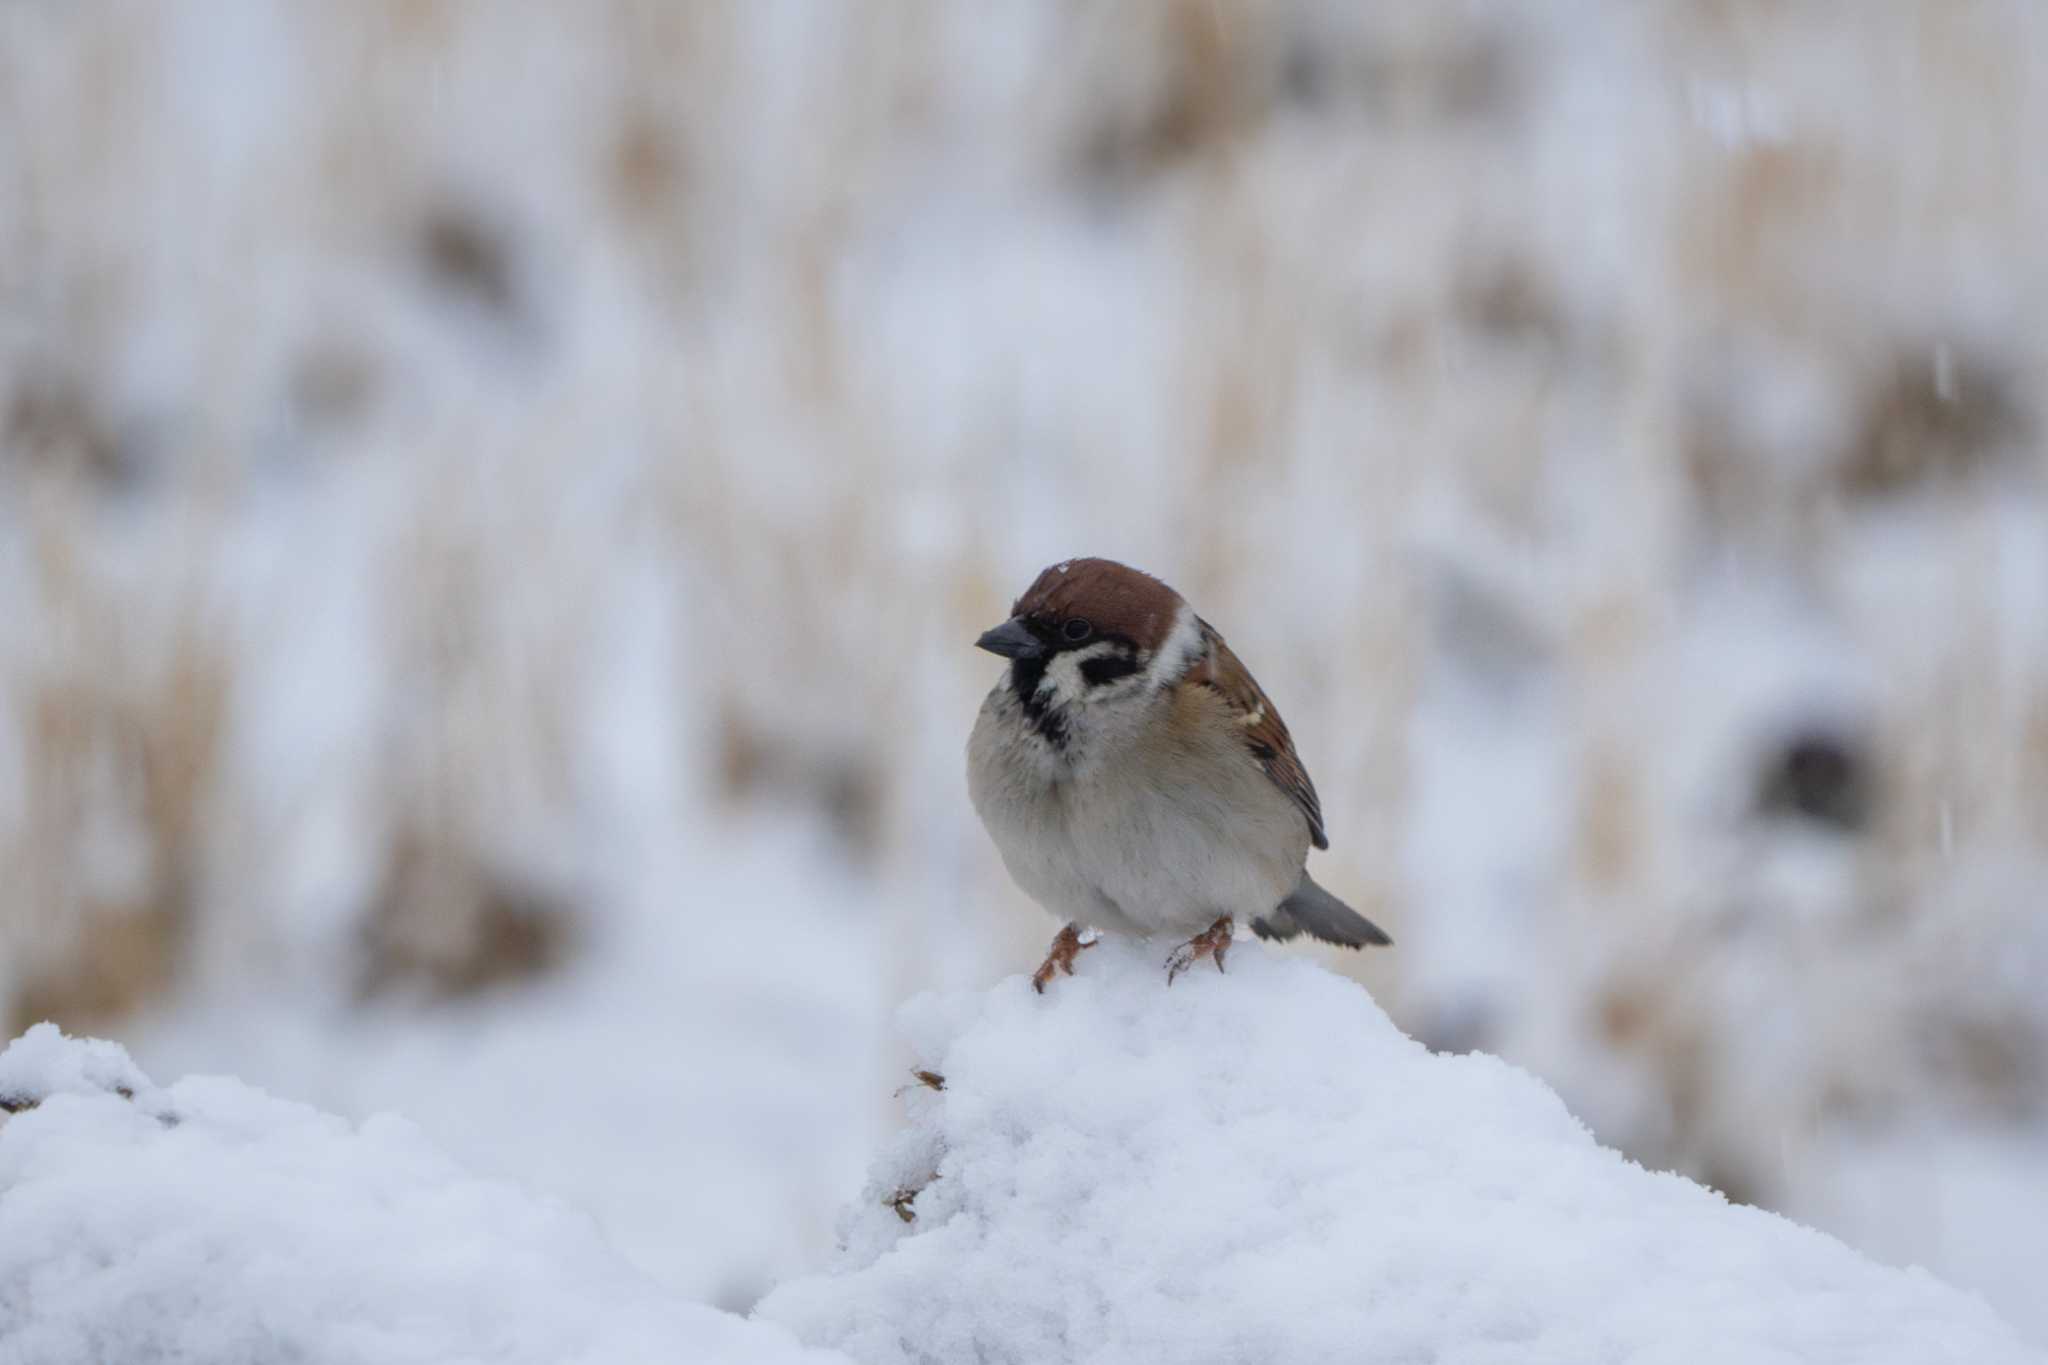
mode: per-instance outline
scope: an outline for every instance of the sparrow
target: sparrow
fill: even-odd
[[[1319,799],[1278,710],[1221,636],[1173,588],[1144,572],[1107,559],[1081,557],[1047,567],[1015,602],[1009,619],[982,634],[975,644],[1010,661],[980,709],[967,746],[969,789],[974,806],[1016,884],[1065,923],[1032,981],[1041,993],[1057,971],[1071,974],[1086,928],[1143,938],[1184,938],[1166,962],[1168,982],[1205,956],[1221,971],[1240,914],[1261,938],[1287,940],[1301,934],[1350,948],[1391,943],[1384,932],[1316,883],[1304,868],[1308,850],[1329,847]]]

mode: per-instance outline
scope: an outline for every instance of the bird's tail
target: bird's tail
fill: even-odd
[[[1262,938],[1288,940],[1303,932],[1321,941],[1347,947],[1384,946],[1393,942],[1386,933],[1312,880],[1305,870],[1296,889],[1269,914],[1252,920],[1252,929]]]

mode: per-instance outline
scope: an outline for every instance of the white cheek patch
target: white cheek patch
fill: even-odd
[[[1064,651],[1054,656],[1046,667],[1036,690],[1036,695],[1062,705],[1085,699],[1092,690],[1081,670],[1084,663],[1113,652],[1116,648],[1111,642],[1101,641],[1082,649]]]
[[[1203,646],[1202,635],[1198,620],[1191,608],[1183,601],[1177,609],[1173,627],[1154,657],[1145,675],[1148,689],[1157,689],[1180,677],[1197,658]]]

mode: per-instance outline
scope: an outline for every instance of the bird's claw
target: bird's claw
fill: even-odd
[[[1033,990],[1042,994],[1055,975],[1062,972],[1071,976],[1074,971],[1074,961],[1079,952],[1094,945],[1095,939],[1083,940],[1079,925],[1070,923],[1062,928],[1056,936],[1045,960],[1032,976]]]
[[[1167,960],[1167,980],[1169,987],[1177,977],[1204,957],[1212,958],[1219,972],[1225,971],[1225,959],[1232,942],[1234,931],[1234,919],[1226,915],[1214,922],[1210,927],[1176,948]]]

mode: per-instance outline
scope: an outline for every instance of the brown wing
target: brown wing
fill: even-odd
[[[1299,807],[1307,821],[1314,847],[1326,850],[1329,846],[1318,797],[1311,780],[1296,751],[1284,720],[1250,673],[1215,629],[1198,618],[1206,648],[1204,657],[1189,671],[1188,680],[1211,688],[1223,697],[1239,720],[1248,749],[1274,783]]]

